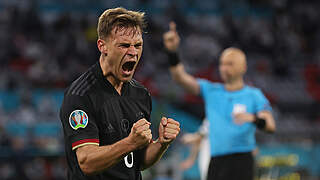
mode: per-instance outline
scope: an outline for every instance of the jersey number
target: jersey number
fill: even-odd
[[[124,157],[124,160],[125,164],[128,168],[132,168],[133,166],[133,152],[131,152],[131,153]],[[129,157],[129,162],[128,160]]]

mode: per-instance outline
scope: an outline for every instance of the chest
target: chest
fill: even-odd
[[[256,108],[256,102],[254,96],[253,96],[249,93],[236,93],[216,92],[212,92],[212,93],[208,95],[206,102],[206,103],[211,110],[217,112],[227,114],[246,112],[250,113],[254,113]]]
[[[133,97],[120,97],[122,96],[110,97],[104,96],[100,101],[97,114],[100,144],[105,145],[112,144],[128,136],[134,123],[143,118],[149,120],[151,109],[147,98],[141,97],[137,98]]]

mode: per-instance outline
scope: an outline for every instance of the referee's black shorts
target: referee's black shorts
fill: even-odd
[[[209,166],[207,180],[253,180],[254,174],[254,160],[253,156],[251,152],[247,152],[249,153],[239,153],[214,157],[211,158]]]

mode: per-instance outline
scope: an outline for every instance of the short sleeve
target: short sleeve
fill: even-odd
[[[87,96],[69,95],[65,95],[63,103],[60,110],[60,119],[63,126],[64,134],[66,141],[71,143],[72,151],[79,147],[90,144],[97,145],[99,146],[99,137],[98,128],[96,122],[95,114],[92,105]]]
[[[271,105],[270,104],[268,100],[261,91],[261,90],[256,89],[258,90],[255,93],[256,110],[256,114],[257,113],[261,111],[272,111]]]
[[[206,95],[207,89],[209,85],[209,81],[208,81],[204,79],[198,78],[197,81],[199,85],[200,89],[200,96],[205,97]]]

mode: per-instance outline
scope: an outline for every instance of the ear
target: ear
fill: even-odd
[[[97,46],[100,52],[103,54],[107,55],[108,51],[107,45],[105,40],[101,39],[98,39],[97,42]]]
[[[244,75],[247,71],[247,64],[245,63],[244,66],[243,73]]]

